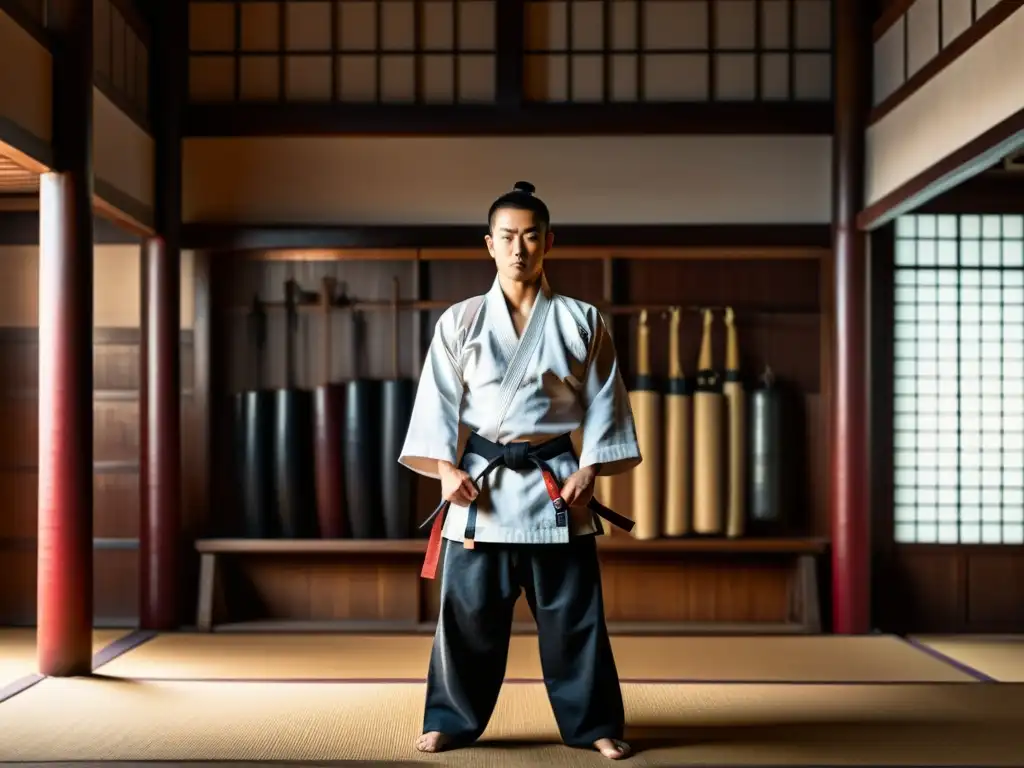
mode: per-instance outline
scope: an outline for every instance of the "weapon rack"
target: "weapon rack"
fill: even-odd
[[[600,540],[607,615],[612,632],[820,632],[818,562],[827,550],[827,424],[831,338],[829,249],[772,247],[722,250],[713,248],[555,249],[546,263],[552,287],[596,304],[610,321],[625,379],[631,376],[636,319],[642,310],[648,313],[653,371],[663,374],[667,358],[667,314],[674,306],[684,309],[682,356],[685,373],[693,374],[700,340],[700,310],[715,311],[714,358],[717,369],[724,364],[725,329],[720,316],[726,305],[735,311],[745,378],[752,381],[766,363],[791,383],[806,406],[806,420],[792,427],[807,436],[800,451],[808,468],[791,534],[773,538],[636,540],[618,531]],[[453,302],[488,288],[495,272],[484,250],[385,250],[279,251],[200,255],[208,259],[210,304],[210,503],[197,532],[196,548],[201,561],[196,623],[201,629],[432,631],[439,582],[418,578],[425,540],[250,540],[233,538],[223,512],[232,508],[230,485],[217,458],[229,450],[224,437],[228,426],[212,406],[247,383],[245,319],[257,297],[267,315],[270,371],[283,368],[286,281],[297,282],[301,341],[299,386],[313,387],[325,380],[344,381],[350,374],[354,347],[345,348],[346,324],[358,314],[364,324],[362,377],[388,378],[397,366],[401,376],[416,378],[438,315]],[[421,521],[437,502],[437,482],[417,478],[416,519]],[[330,360],[316,334],[329,313],[333,354]],[[515,631],[532,631],[528,608],[520,600]],[[401,330],[395,335],[394,316],[400,317]]]

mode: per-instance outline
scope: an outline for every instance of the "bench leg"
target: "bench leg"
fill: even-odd
[[[217,583],[217,555],[210,553],[202,553],[200,560],[200,574],[196,624],[199,631],[212,632],[213,617]]]
[[[820,599],[818,584],[817,559],[812,555],[800,555],[798,562],[797,577],[802,600],[802,616],[805,629],[808,633],[821,633]]]

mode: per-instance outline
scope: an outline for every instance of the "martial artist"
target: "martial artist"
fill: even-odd
[[[505,674],[514,605],[522,589],[537,623],[544,682],[564,744],[598,750],[608,758],[622,758],[631,751],[623,739],[624,707],[605,620],[595,536],[604,530],[599,516],[629,530],[633,522],[607,509],[592,498],[595,475],[626,472],[641,462],[633,417],[609,331],[596,307],[553,291],[544,274],[544,258],[554,244],[548,209],[525,181],[491,205],[485,241],[498,273],[488,293],[456,303],[440,316],[423,368],[400,462],[414,471],[441,480],[443,502],[425,524],[433,524],[423,575],[431,579],[444,539],[440,611],[429,668],[423,732],[415,747],[431,753],[478,740],[488,724]]]

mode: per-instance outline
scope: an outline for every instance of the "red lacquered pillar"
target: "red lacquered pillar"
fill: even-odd
[[[93,602],[93,383],[92,62],[93,0],[65,0],[52,4],[48,23],[55,40],[53,63],[53,170],[40,178],[38,507],[37,594],[37,661],[40,674],[58,677],[91,673]]]
[[[864,200],[865,129],[870,97],[870,18],[865,5],[854,0],[836,0],[833,20],[835,52],[833,163],[833,219],[835,330],[831,499],[833,578],[833,631],[843,634],[867,633],[870,629],[870,535],[867,386],[869,370],[866,323],[868,302],[866,234],[857,230],[856,219]]]
[[[141,454],[140,470],[141,500],[140,559],[140,622],[143,629],[169,630],[177,627],[178,606],[181,469],[179,325],[180,321],[180,263],[177,250],[167,248],[164,238],[154,237],[144,241],[142,257],[143,288],[141,349],[140,434]]]

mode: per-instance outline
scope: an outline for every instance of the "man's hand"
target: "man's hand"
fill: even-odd
[[[460,506],[468,506],[479,494],[469,474],[449,462],[439,461],[438,467],[442,488],[442,498]]]
[[[561,497],[571,507],[580,507],[585,506],[593,496],[594,482],[598,468],[593,465],[580,469],[568,477],[562,488]]]

